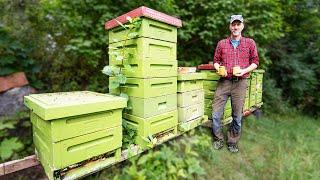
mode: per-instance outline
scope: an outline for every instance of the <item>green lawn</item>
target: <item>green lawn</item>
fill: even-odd
[[[244,119],[243,126],[243,132],[241,140],[239,144],[240,152],[236,154],[230,154],[225,147],[221,150],[217,151],[212,148],[211,130],[202,126],[183,136],[158,147],[143,154],[88,177],[85,179],[174,179],[236,179],[319,179],[320,175],[320,119],[315,119],[295,114],[290,115],[269,115],[260,119],[255,119],[252,115]]]

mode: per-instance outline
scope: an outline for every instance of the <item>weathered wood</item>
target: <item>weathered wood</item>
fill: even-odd
[[[22,159],[16,160],[11,161],[0,164],[0,176],[8,174],[25,169],[31,167],[35,166],[40,164],[35,155],[31,155],[31,156],[26,157]]]

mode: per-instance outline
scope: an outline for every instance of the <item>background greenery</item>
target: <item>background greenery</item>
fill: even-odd
[[[108,91],[108,77],[101,72],[102,68],[108,64],[108,38],[107,33],[104,29],[104,23],[109,20],[142,5],[155,9],[180,18],[183,22],[183,27],[178,30],[178,60],[180,66],[194,66],[212,61],[215,47],[219,40],[229,35],[228,22],[230,14],[242,14],[245,18],[245,30],[242,35],[255,39],[258,47],[260,59],[260,68],[266,69],[263,94],[264,111],[272,119],[276,113],[284,116],[295,108],[299,114],[306,114],[311,118],[319,120],[320,110],[320,84],[318,80],[320,75],[320,15],[319,10],[320,2],[315,0],[224,0],[200,1],[188,0],[183,1],[173,0],[119,0],[115,2],[110,0],[81,0],[77,1],[57,0],[0,0],[0,76],[19,71],[25,71],[32,86],[42,92],[49,92],[83,90],[90,90],[104,93]],[[33,152],[33,148],[31,140],[31,128],[26,115],[22,113],[13,118],[0,121],[0,161],[22,157]],[[301,121],[306,121],[307,117],[298,116]],[[186,167],[187,162],[183,162],[180,167]],[[279,155],[285,153],[287,151],[279,151]],[[284,120],[290,119],[283,116]]]

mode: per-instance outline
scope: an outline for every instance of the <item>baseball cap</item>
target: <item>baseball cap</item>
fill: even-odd
[[[245,21],[244,20],[242,16],[243,15],[231,15],[230,20],[230,25],[233,21],[238,20],[241,22]]]

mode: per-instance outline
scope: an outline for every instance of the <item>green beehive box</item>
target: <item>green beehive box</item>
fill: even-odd
[[[31,111],[30,118],[33,126],[34,126],[41,130],[47,137],[50,142],[57,142],[62,140],[71,138],[82,135],[87,134],[98,131],[108,128],[116,127],[117,126],[121,126],[122,114],[122,108],[110,110],[100,112],[81,115],[75,116],[65,117],[53,120],[45,120],[40,117]]]
[[[182,122],[189,121],[196,118],[200,117],[204,115],[204,106],[203,102],[201,103],[200,103],[185,107],[178,107],[178,118],[179,122]]]
[[[145,98],[129,97],[128,105],[129,109],[124,109],[125,113],[144,118],[148,118],[157,115],[172,111],[177,110],[177,94],[175,93],[173,94],[172,94],[161,96],[150,98]]]
[[[117,53],[121,55],[126,59],[130,59],[130,62],[145,61],[153,62],[157,62],[161,61],[164,62],[173,61],[177,59],[177,47],[176,43],[169,42],[158,40],[147,38],[136,38],[138,39],[133,39],[123,42],[114,43],[109,45],[109,61],[112,62],[118,61],[116,59],[115,53]]]
[[[212,108],[212,101],[214,100],[210,99],[205,99],[205,108]],[[230,98],[229,98],[226,103],[225,108],[226,109],[231,109],[231,102]]]
[[[140,37],[144,37],[161,40],[163,41],[167,41],[176,43],[177,41],[177,27],[173,26],[157,21],[147,18],[141,18],[141,26],[130,31],[126,29],[125,29],[121,26],[119,26],[115,28],[109,30],[109,44],[121,41],[125,41],[127,34],[132,33],[137,33],[137,35],[133,37],[135,38]],[[127,38],[130,39],[130,37]]]
[[[177,110],[166,113],[165,113],[148,118],[142,118],[135,116],[127,114],[123,114],[123,117],[126,122],[137,130],[137,136],[135,140],[135,143],[141,147],[145,147],[149,145],[149,142],[146,141],[150,135],[152,138],[156,138],[158,133],[170,133],[174,135],[176,135],[177,134],[178,116]]]
[[[206,80],[205,79],[203,83],[204,89],[208,90],[215,91],[217,87],[218,81]]]
[[[118,67],[122,67],[122,73],[127,77],[145,78],[164,77],[168,77],[177,76],[177,67],[178,61],[176,60],[158,60],[152,59],[154,60],[147,59],[143,61],[136,59],[123,60],[123,62],[118,60],[112,59],[109,62],[110,65],[114,65]],[[130,65],[128,69],[128,66],[123,66],[123,64],[128,65]]]
[[[187,81],[179,81],[177,87],[177,92],[184,92],[196,90],[203,89],[203,80],[191,80]]]
[[[204,91],[200,89],[200,90],[189,91],[187,92],[182,93],[178,93],[178,107],[185,107],[189,106],[193,104],[203,103],[204,101]]]
[[[204,73],[187,73],[185,74],[178,74],[178,87],[177,91],[180,92],[184,92],[196,90],[201,89],[203,89],[203,79],[207,77],[206,76]]]
[[[208,116],[208,118],[212,120],[212,109],[210,108],[205,108],[204,114],[207,116]],[[232,118],[224,118],[224,116],[222,116],[221,121],[221,125],[225,125],[231,122],[232,120]]]
[[[224,114],[224,119],[226,119],[230,117],[231,117],[232,113],[232,109],[225,109]]]
[[[204,73],[205,73],[207,77],[204,79],[209,80],[213,80],[217,81],[221,78],[220,77],[216,72],[217,71],[211,70],[202,70],[199,72]]]
[[[201,80],[206,78],[206,74],[204,73],[187,73],[183,74],[178,74],[177,80],[179,81],[183,81],[196,80]]]
[[[34,125],[33,130],[33,140],[37,151],[37,155],[45,169],[49,177],[50,177],[54,170],[58,170],[80,162],[105,153],[115,150],[118,150],[115,153],[113,158],[120,160],[120,154],[119,150],[122,144],[122,127],[120,126],[115,127],[102,130],[84,135],[68,139],[63,140],[58,142],[52,142],[45,132]]]
[[[192,120],[184,122],[180,122],[178,125],[178,128],[179,132],[185,132],[195,128],[202,124],[202,123],[207,121],[208,119],[208,117],[207,116],[203,116]]]
[[[131,97],[148,98],[172,94],[176,93],[177,89],[177,77],[169,77],[167,78],[151,78],[147,79],[133,78],[127,78],[126,83],[126,84],[121,86],[121,87],[115,89],[111,89],[109,88],[110,93],[113,94],[119,95],[120,93],[124,93]],[[109,80],[109,84],[112,84],[114,80],[115,81],[116,81],[116,77],[110,77]]]
[[[40,117],[44,120],[50,120],[72,116],[91,113],[100,112],[113,109],[117,109],[126,107],[126,98],[117,97],[112,95],[98,93],[87,91],[77,91],[75,92],[62,92],[56,93],[34,94],[24,97],[24,103],[29,109]]]
[[[204,95],[206,99],[213,99],[214,98],[215,90],[213,90],[205,89],[204,92],[205,95]]]

